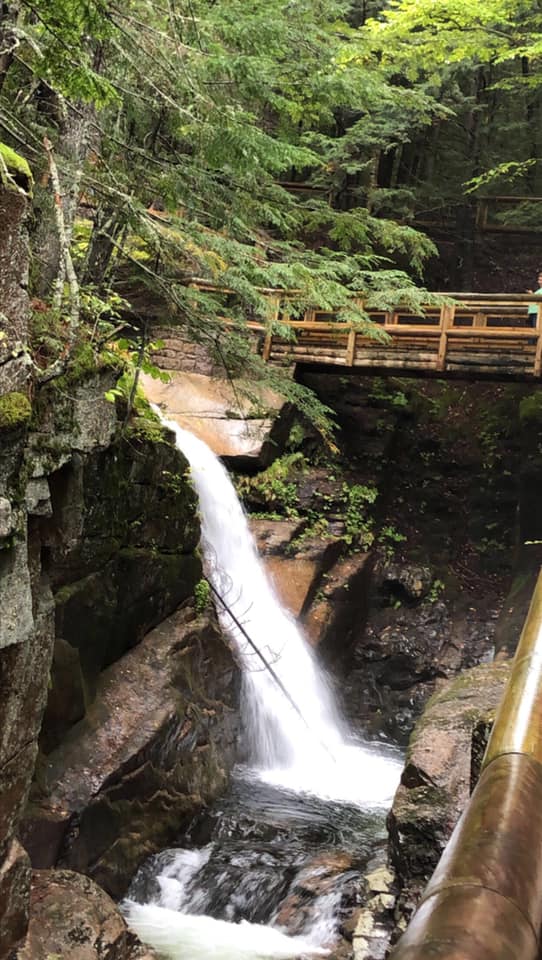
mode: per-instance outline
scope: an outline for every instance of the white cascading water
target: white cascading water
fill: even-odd
[[[236,646],[244,671],[245,700],[244,705],[254,762],[263,780],[297,790],[352,803],[389,804],[397,785],[401,767],[397,760],[380,756],[369,748],[347,742],[326,681],[299,629],[291,617],[281,606],[259,558],[247,519],[226,469],[205,443],[170,420],[162,420],[175,435],[177,445],[189,461],[192,479],[199,497],[206,575],[281,682],[279,686],[228,613],[217,604],[221,622]]]
[[[367,746],[348,741],[326,681],[294,620],[283,610],[260,560],[242,507],[224,466],[203,442],[173,422],[161,417],[163,423],[175,434],[177,446],[190,462],[192,480],[199,496],[205,574],[243,628],[236,626],[229,613],[216,603],[221,623],[235,645],[244,673],[244,711],[252,752],[252,775],[279,787],[344,803],[365,806],[388,806],[399,781],[401,765],[397,759],[380,755]],[[125,903],[126,919],[140,937],[172,960],[269,960],[324,955],[334,929],[337,894],[329,894],[317,900],[318,917],[303,937],[290,937],[273,927],[243,922],[238,924],[183,912],[188,905],[185,889],[205,862],[207,852],[178,850],[169,874],[167,868],[158,879],[161,893],[156,901],[143,905],[129,901]],[[243,629],[273,671],[280,683],[271,675],[244,635]]]
[[[302,937],[290,937],[271,927],[247,922],[235,924],[205,916],[183,914],[155,905],[142,905],[130,903],[126,911],[127,920],[142,940],[152,945],[160,954],[173,960],[291,960],[298,957],[327,955],[329,951]]]

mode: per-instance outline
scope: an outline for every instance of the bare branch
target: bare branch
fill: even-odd
[[[70,320],[68,338],[68,352],[71,352],[80,315],[80,296],[79,285],[73,264],[70,249],[70,235],[65,223],[58,169],[54,157],[51,141],[45,136],[43,142],[47,155],[51,182],[54,193],[54,202],[55,218],[60,244],[60,258],[59,271],[55,283],[55,288],[53,298],[53,307],[59,309],[62,303],[64,280],[67,279],[70,293]]]

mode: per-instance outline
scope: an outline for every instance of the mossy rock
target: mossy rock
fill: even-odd
[[[520,420],[522,424],[527,422],[531,423],[534,421],[542,426],[542,390],[537,390],[523,398],[520,403],[519,410]]]
[[[12,392],[0,397],[0,432],[5,431],[11,431],[23,428],[29,423],[32,411],[31,405],[29,400],[24,394],[17,392]]]
[[[21,189],[30,196],[32,195],[34,182],[32,173],[28,162],[11,148],[0,141],[0,156],[3,162],[0,165],[0,178],[4,186],[8,189]],[[7,172],[7,177],[4,169],[4,165]]]

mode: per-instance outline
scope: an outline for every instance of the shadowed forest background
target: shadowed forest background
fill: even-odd
[[[534,284],[537,266],[536,233],[542,202],[528,199],[542,194],[539,155],[541,86],[539,5],[521,0],[365,2],[342,0],[175,2],[15,2],[0,5],[0,114],[2,181],[14,189],[33,189],[31,288],[34,311],[32,362],[38,379],[56,372],[83,342],[98,350],[114,337],[120,315],[142,328],[149,308],[183,327],[189,337],[208,343],[226,365],[247,364],[258,378],[263,374],[241,331],[247,315],[273,321],[259,287],[296,290],[295,310],[314,304],[364,324],[363,312],[351,302],[362,291],[373,308],[423,302],[423,288],[521,290]],[[216,321],[224,309],[223,298],[187,287],[193,276],[231,290],[227,311],[240,322],[226,334]],[[488,214],[491,223],[514,233],[481,235],[476,228]],[[323,411],[292,385],[293,397],[318,419]],[[518,201],[480,205],[480,198],[505,195]]]

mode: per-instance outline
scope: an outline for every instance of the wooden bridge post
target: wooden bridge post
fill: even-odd
[[[446,358],[448,338],[448,330],[453,324],[455,313],[455,306],[442,305],[440,315],[440,325],[441,333],[439,343],[437,362],[437,370],[444,371],[446,367]]]
[[[271,352],[273,335],[272,330],[273,325],[278,322],[280,310],[280,296],[272,296],[274,297],[269,297],[271,317],[270,318],[271,330],[266,333],[262,351],[262,358],[265,363],[269,361]]]
[[[270,358],[272,343],[272,334],[268,333],[265,337],[262,352],[262,358],[264,362],[268,362]]]
[[[349,331],[347,343],[345,362],[346,366],[352,367],[354,364],[356,344],[356,340],[357,332],[355,328],[353,328]]]

